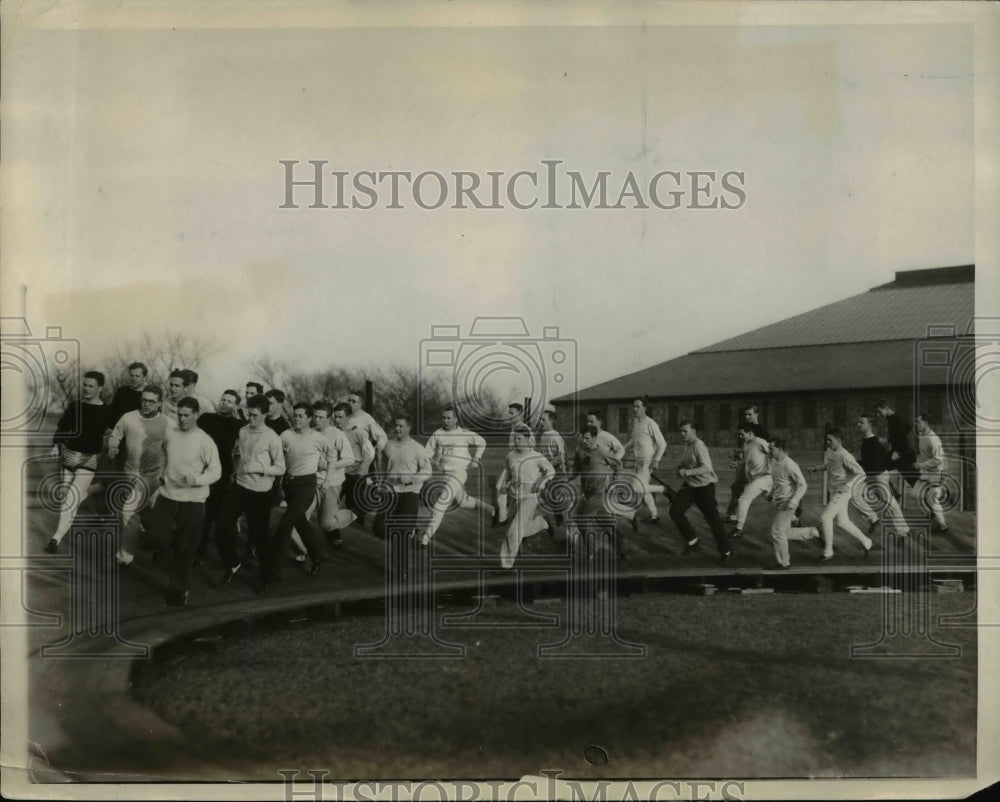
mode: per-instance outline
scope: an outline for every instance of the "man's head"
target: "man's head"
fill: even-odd
[[[745,444],[754,441],[759,430],[755,424],[744,421],[739,428],[740,441]]]
[[[787,447],[783,438],[777,437],[773,437],[769,442],[772,460],[780,461],[787,456]]]
[[[358,390],[351,390],[348,394],[346,401],[350,406],[353,414],[356,412],[363,410],[362,402],[364,397],[363,393]]]
[[[400,413],[394,416],[394,432],[398,440],[404,440],[409,437],[409,434],[412,428],[412,419],[407,413]]]
[[[557,418],[557,414],[553,408],[546,408],[543,412],[541,418],[542,429],[545,431],[552,431],[555,427],[555,422]]]
[[[875,412],[882,417],[888,417],[894,413],[886,399],[882,399],[877,402]]]
[[[322,400],[313,405],[313,417],[316,428],[320,431],[325,431],[333,425],[333,405],[328,401]]]
[[[524,408],[522,404],[516,402],[508,404],[508,417],[510,422],[515,425],[523,420]]]
[[[84,374],[81,384],[81,394],[84,400],[91,401],[99,397],[100,392],[105,383],[105,377],[103,373],[96,371],[87,371]]]
[[[140,415],[145,418],[153,418],[158,414],[162,406],[163,392],[162,388],[157,385],[149,385],[141,391],[140,398]]]
[[[697,425],[691,421],[685,420],[680,423],[679,427],[679,431],[683,442],[689,444],[694,442],[698,439],[697,430]]]
[[[245,396],[248,400],[254,396],[263,394],[263,384],[256,382],[248,382],[245,386]]]
[[[922,411],[916,415],[914,426],[915,430],[918,435],[925,435],[931,432],[931,421],[927,413]]]
[[[581,446],[586,450],[595,450],[597,447],[597,437],[599,433],[599,429],[597,427],[588,425],[581,430],[580,437]]]
[[[188,375],[188,386],[192,388],[196,387],[199,380],[199,374],[195,371],[187,368],[186,372]]]
[[[525,424],[519,423],[514,425],[512,431],[515,448],[521,448],[529,445],[531,436],[531,429]]]
[[[825,440],[827,448],[837,452],[842,447],[843,435],[842,430],[836,427],[832,427],[827,430]]]
[[[185,396],[189,383],[189,376],[187,371],[179,369],[175,369],[170,372],[168,380],[168,391],[171,402],[178,402]]]
[[[255,428],[259,428],[263,423],[269,409],[269,401],[264,395],[255,395],[247,400],[247,412],[249,423]]]
[[[755,404],[744,406],[742,413],[742,419],[747,422],[758,424],[759,422],[759,407]]]
[[[599,430],[603,428],[604,416],[602,410],[595,408],[587,411],[586,416],[586,424],[589,426],[595,426]]]
[[[177,418],[178,428],[182,431],[189,431],[195,428],[198,415],[200,410],[200,406],[197,400],[191,397],[185,397],[178,402],[177,407]]]
[[[632,405],[634,418],[641,420],[646,417],[646,405],[643,399],[635,399]]]
[[[333,420],[335,425],[342,430],[346,424],[349,417],[352,412],[352,408],[349,403],[341,402],[333,406]]]
[[[237,391],[233,389],[227,389],[221,394],[217,409],[218,414],[224,417],[228,417],[233,415],[239,403],[239,399]]]
[[[311,423],[313,412],[313,407],[309,402],[300,402],[293,404],[292,422],[295,430],[301,433],[308,430]]]
[[[874,428],[872,415],[868,413],[864,413],[859,416],[857,423],[857,427],[862,437],[866,438],[872,436],[874,433]]]
[[[128,369],[128,375],[129,387],[134,390],[140,390],[148,374],[148,369],[142,362],[134,362],[129,364]]]
[[[442,422],[444,429],[449,431],[453,430],[457,427],[458,423],[457,413],[454,406],[449,404],[442,409]]]
[[[264,398],[268,401],[268,417],[273,419],[281,416],[285,399],[285,393],[278,389],[271,389],[264,394]]]

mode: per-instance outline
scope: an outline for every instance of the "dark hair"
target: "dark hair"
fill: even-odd
[[[298,401],[293,406],[293,411],[301,409],[305,410],[309,416],[312,416],[314,408],[312,404],[304,401]]]
[[[875,413],[871,413],[866,411],[859,414],[859,418],[863,418],[871,422],[874,420]]]
[[[190,374],[188,371],[181,369],[174,369],[169,374],[168,379],[178,378],[181,379],[185,387],[190,384]]]
[[[834,437],[839,440],[843,440],[843,435],[842,430],[838,427],[829,427],[826,431],[826,436],[830,436]]]
[[[269,403],[266,397],[262,395],[257,395],[250,397],[247,401],[247,409],[252,410],[254,409],[266,413],[269,409]]]
[[[251,381],[247,382],[245,386],[246,388],[253,387],[256,389],[257,394],[263,394],[263,386],[260,382]]]
[[[344,413],[346,416],[352,414],[353,410],[349,404],[345,402],[339,402],[333,406],[333,411],[335,412],[339,411]]]
[[[286,398],[285,394],[282,390],[278,389],[270,389],[264,394],[265,398],[272,399],[276,401],[281,404],[283,404]]]
[[[599,435],[600,430],[595,426],[591,425],[587,425],[582,428],[580,435],[588,434],[595,438]]]
[[[547,416],[550,420],[555,421],[557,418],[557,413],[553,410],[543,410],[543,416]]]
[[[508,404],[508,409],[513,409],[520,413],[524,413],[524,406],[517,402],[512,402]]]
[[[604,414],[602,410],[598,408],[588,409],[585,416],[593,416],[597,418],[603,423],[605,419]]]
[[[677,429],[681,429],[687,426],[697,433],[699,431],[698,424],[690,420],[685,419],[680,422]]]
[[[411,416],[408,413],[402,412],[394,415],[393,418],[394,421],[401,420],[405,420],[408,425],[412,426],[413,420]]]
[[[349,396],[353,395],[358,397],[359,401],[363,401],[365,397],[364,393],[359,390],[349,390],[347,395]]]
[[[199,375],[196,371],[188,369],[187,372],[190,378],[190,383],[195,384],[199,381]]]
[[[442,415],[447,412],[455,413],[457,418],[457,413],[454,405],[449,403],[444,406],[441,411]]]
[[[887,399],[880,399],[876,404],[876,409],[891,408],[891,407]]]
[[[163,390],[161,386],[154,384],[152,384],[145,387],[141,392],[142,393],[150,392],[156,395],[158,401],[162,402],[163,398]]]
[[[140,362],[134,362],[129,364],[127,370],[130,371],[137,369],[141,370],[144,377],[148,375],[148,369],[146,365]]]
[[[97,382],[99,386],[103,387],[105,383],[105,375],[98,371],[86,371],[83,376],[84,379],[93,379]]]
[[[223,391],[222,395],[230,395],[234,397],[238,402],[240,398],[239,394],[236,390],[232,389],[227,389]]]
[[[780,437],[771,437],[770,444],[774,447],[776,447],[784,451],[786,450],[786,444],[784,439]]]
[[[933,422],[929,414],[924,410],[919,410],[915,416],[915,419],[919,419],[918,418],[928,424]]]
[[[530,427],[523,423],[519,423],[514,425],[512,429],[512,433],[527,435],[530,437],[531,433]]]
[[[313,405],[313,412],[317,413],[322,411],[326,413],[327,418],[333,418],[333,406],[328,400],[320,400]]]
[[[751,433],[755,435],[755,436],[759,434],[760,428],[758,425],[751,422],[744,421],[740,423],[739,428],[738,426],[739,431],[746,431]]]
[[[178,409],[182,407],[189,409],[197,416],[200,411],[200,405],[197,399],[187,396],[180,400],[177,404]]]
[[[756,411],[759,415],[760,410],[758,404],[749,404],[744,406],[741,410],[741,415],[745,415],[749,411]]]

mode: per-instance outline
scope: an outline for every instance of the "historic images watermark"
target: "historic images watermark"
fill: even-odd
[[[583,171],[565,169],[561,159],[542,159],[537,167],[513,171],[431,170],[330,170],[328,159],[278,160],[282,168],[282,209],[408,209],[543,210],[562,209],[637,210],[739,210],[747,203],[746,172],[735,170],[662,170],[647,178],[630,171],[623,174],[607,170]]]

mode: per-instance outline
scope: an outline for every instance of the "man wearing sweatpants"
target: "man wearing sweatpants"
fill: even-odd
[[[772,438],[769,444],[770,455],[769,468],[772,484],[772,498],[778,508],[770,530],[775,552],[776,567],[780,569],[790,568],[790,558],[788,548],[788,540],[806,540],[820,537],[816,527],[798,527],[792,526],[795,510],[807,491],[807,484],[800,468],[787,454],[785,442],[780,438]]]
[[[809,467],[809,473],[826,472],[828,476],[829,499],[820,516],[820,526],[824,540],[824,551],[820,562],[828,562],[834,557],[833,544],[834,522],[842,529],[860,542],[864,549],[865,558],[869,558],[873,542],[853,524],[849,517],[849,506],[857,483],[864,480],[865,472],[853,456],[842,445],[843,434],[839,428],[832,428],[827,431],[826,440],[827,449],[825,453],[823,465]]]
[[[941,440],[931,428],[927,414],[922,412],[915,419],[915,429],[918,435],[918,452],[914,467],[920,474],[911,491],[912,495],[928,508],[932,515],[934,523],[933,532],[948,532],[948,527],[941,502],[942,482],[945,465],[945,456]]]
[[[743,459],[738,464],[738,471],[743,475],[742,490],[737,502],[736,524],[732,536],[737,538],[742,536],[745,523],[752,502],[760,495],[770,493],[772,489],[772,477],[770,471],[768,445],[758,437],[759,428],[756,424],[745,422],[740,425],[740,433]]]
[[[699,539],[685,514],[692,504],[697,506],[711,529],[720,555],[719,562],[724,565],[728,562],[731,552],[728,534],[717,509],[715,488],[718,478],[713,468],[710,455],[706,446],[698,437],[696,426],[692,421],[683,421],[680,426],[680,432],[685,448],[677,472],[684,482],[670,508],[670,517],[685,538],[686,544],[684,555],[699,549]]]

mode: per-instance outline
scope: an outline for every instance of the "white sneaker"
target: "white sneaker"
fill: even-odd
[[[422,546],[428,546],[431,540],[431,535],[429,531],[425,531],[422,535],[420,541]]]

